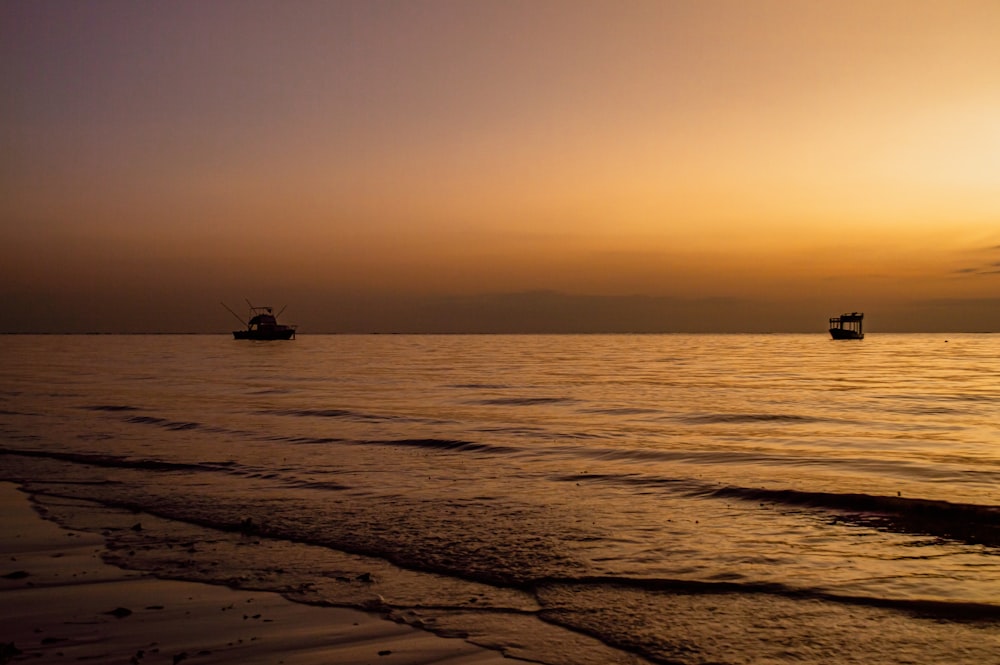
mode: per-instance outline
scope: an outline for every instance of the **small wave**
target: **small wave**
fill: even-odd
[[[127,422],[141,424],[149,424],[158,425],[167,422],[166,419],[149,416],[135,416],[124,419]]]
[[[509,397],[505,398],[493,398],[475,401],[473,403],[485,405],[508,406],[527,406],[551,404],[566,403],[572,401],[571,399],[558,397]]]
[[[943,394],[934,394],[930,396],[923,394],[907,394],[887,393],[889,394],[873,395],[874,399],[904,402],[908,401],[924,403],[929,402],[933,403],[944,402],[959,402],[986,403],[988,404],[1000,401],[1000,398],[993,395],[973,393]]]
[[[392,446],[413,447],[449,451],[470,452],[507,453],[519,452],[517,448],[452,439],[421,438],[415,439],[367,440],[359,442],[363,444]]]
[[[116,412],[135,411],[141,410],[137,407],[126,405],[87,405],[80,408],[93,411]]]
[[[110,434],[101,432],[95,432],[91,433],[80,433],[76,435],[76,439],[84,441],[105,441],[114,439],[114,436]]]
[[[581,409],[582,413],[609,415],[639,415],[658,414],[662,412],[656,409],[632,407],[609,407],[605,408],[597,408]]]
[[[166,429],[178,431],[198,429],[202,427],[201,423],[174,421],[162,418],[150,416],[133,416],[123,419],[127,422],[135,424],[146,424],[158,426]]]
[[[324,490],[333,491],[341,491],[350,489],[348,486],[333,482],[327,481],[291,481],[286,484],[299,488]]]
[[[794,463],[796,459],[777,457],[760,452],[729,451],[669,450],[633,448],[604,448],[592,447],[578,450],[577,456],[600,460],[645,462],[650,461],[671,461],[704,464],[740,464],[768,462],[777,463]]]
[[[230,465],[226,463],[185,463],[148,459],[138,459],[109,455],[38,450],[6,449],[0,448],[0,454],[16,455],[24,457],[45,458],[100,467],[123,468],[162,471],[216,471],[223,470]]]
[[[310,445],[334,443],[342,443],[346,441],[345,439],[332,437],[287,437],[280,439],[290,443],[302,445]]]
[[[673,478],[659,477],[655,478],[639,475],[627,475],[608,473],[597,473],[583,472],[575,474],[568,474],[551,478],[557,482],[565,482],[577,484],[590,483],[616,485],[623,485],[640,488],[653,488],[691,495],[702,495],[710,492],[716,485],[690,478]]]
[[[282,409],[280,410],[268,410],[257,412],[263,415],[293,416],[295,417],[318,418],[347,419],[374,422],[380,421],[393,420],[394,418],[390,416],[382,416],[371,414],[363,413],[342,409]]]
[[[468,383],[464,384],[453,384],[446,387],[458,389],[492,390],[501,390],[510,388],[510,386],[502,384],[478,383]]]
[[[792,423],[803,422],[818,422],[822,420],[814,417],[792,414],[747,413],[743,414],[698,414],[679,417],[678,420],[694,424],[732,423],[777,422],[788,422]]]
[[[546,432],[545,428],[538,426],[497,426],[495,427],[483,427],[472,430],[477,432],[491,434],[497,433],[502,434],[509,434],[529,436],[540,436]]]

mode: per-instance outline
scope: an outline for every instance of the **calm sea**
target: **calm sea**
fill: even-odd
[[[836,342],[823,335],[302,336],[291,342],[237,342],[225,336],[5,336],[0,367],[0,478],[22,482],[64,524],[104,532],[112,561],[161,575],[284,592],[297,601],[365,607],[444,635],[458,636],[542,663],[1000,663],[1000,335],[870,335],[862,342]]]

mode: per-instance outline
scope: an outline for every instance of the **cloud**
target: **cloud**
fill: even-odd
[[[978,266],[967,267],[958,269],[954,271],[955,274],[977,276],[990,276],[1000,274],[1000,261],[991,261]],[[1000,245],[988,248],[984,251],[994,252],[992,251],[1000,251]]]

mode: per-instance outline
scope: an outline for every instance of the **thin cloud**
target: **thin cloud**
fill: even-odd
[[[1000,261],[994,261],[978,266],[961,268],[954,271],[954,274],[962,275],[985,276],[1000,274]],[[1000,250],[1000,246],[989,248],[987,251]]]

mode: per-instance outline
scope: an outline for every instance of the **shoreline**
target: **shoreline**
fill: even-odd
[[[104,539],[98,534],[68,530],[44,518],[33,508],[30,496],[12,482],[0,482],[0,530],[6,534],[0,546],[4,564],[0,572],[0,663],[115,662],[138,664],[282,663],[286,665],[316,665],[335,662],[341,665],[434,665],[496,665],[516,660],[457,638],[442,637],[359,610],[298,604],[276,593],[241,590],[211,584],[161,579],[146,573],[118,568],[103,561]]]

